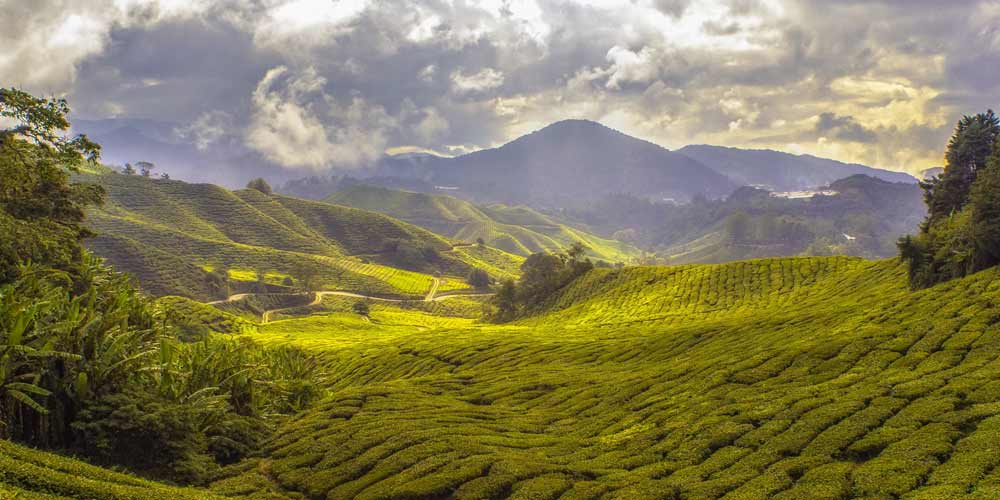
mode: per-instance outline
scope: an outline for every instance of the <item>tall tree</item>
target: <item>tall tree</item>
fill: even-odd
[[[996,265],[1000,262],[1000,137],[995,144],[992,154],[988,160],[985,168],[980,171],[971,189],[970,200],[971,213],[970,218],[972,240],[975,247],[972,262],[973,270],[979,270]]]
[[[979,171],[985,167],[993,146],[1000,132],[1000,120],[991,109],[986,112],[971,116],[965,116],[959,121],[949,142],[945,153],[946,167],[940,178],[922,182],[929,211],[928,220],[924,226],[958,211],[968,202],[971,189]]]
[[[88,162],[97,162],[101,148],[83,135],[69,137],[63,134],[70,128],[66,118],[69,108],[64,99],[41,99],[16,89],[1,88],[0,93],[0,116],[13,124],[8,128],[0,129],[0,235],[0,284],[16,276],[16,263],[27,260],[64,269],[79,260],[82,250],[79,241],[91,233],[82,226],[85,207],[103,202],[104,190],[98,186],[87,184],[70,184],[69,175]]]

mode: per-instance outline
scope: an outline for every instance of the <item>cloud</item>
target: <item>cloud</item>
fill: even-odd
[[[993,71],[1000,63],[1000,4],[995,0],[944,2],[929,0],[701,0],[428,0],[416,3],[399,0],[38,0],[31,2],[0,0],[0,79],[40,93],[68,94],[77,116],[88,118],[138,118],[172,123],[180,138],[209,153],[221,146],[247,148],[282,167],[315,169],[366,164],[387,148],[413,147],[441,151],[466,151],[499,144],[556,120],[573,117],[606,121],[621,130],[670,147],[699,143],[791,149],[889,168],[919,169],[940,163],[940,155],[955,119],[1000,103],[1000,83]]]
[[[452,88],[456,94],[482,93],[496,88],[503,84],[504,80],[503,73],[492,68],[486,68],[474,73],[467,73],[462,70],[457,70],[451,74]]]
[[[246,136],[247,144],[270,160],[286,166],[307,168],[320,171],[333,167],[350,168],[359,166],[378,158],[386,147],[385,131],[395,125],[382,108],[370,104],[360,97],[356,97],[346,104],[340,104],[324,91],[326,80],[311,67],[293,74],[286,66],[279,66],[268,71],[253,93],[254,109]]]
[[[610,89],[620,89],[623,84],[632,83],[647,83],[658,77],[660,69],[660,64],[657,60],[656,50],[651,47],[644,47],[638,52],[616,45],[608,51],[606,58],[612,65],[608,69],[609,77],[605,86]]]
[[[235,129],[235,122],[229,113],[219,110],[214,110],[202,114],[193,122],[186,126],[175,127],[174,132],[180,139],[187,140],[195,145],[197,149],[204,151]]]
[[[851,116],[839,116],[834,113],[828,112],[819,115],[816,125],[816,132],[822,137],[833,138],[848,142],[853,142],[872,143],[877,139],[876,134],[872,131],[867,129],[860,124]]]

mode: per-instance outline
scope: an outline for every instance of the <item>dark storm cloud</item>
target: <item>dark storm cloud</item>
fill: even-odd
[[[272,164],[317,170],[364,165],[385,148],[410,147],[458,151],[493,145],[563,117],[599,119],[621,130],[671,146],[704,141],[736,146],[753,144],[914,170],[936,163],[955,118],[1000,101],[995,69],[1000,63],[1000,2],[901,0],[831,2],[816,0],[592,0],[426,1],[294,0],[163,2],[152,0],[66,2],[43,0],[31,9],[14,0],[0,0],[0,37],[12,55],[0,60],[0,78],[47,92],[68,92],[80,117],[146,118],[176,123],[177,136],[203,150],[224,143]],[[66,46],[48,49],[32,33],[61,33]]]

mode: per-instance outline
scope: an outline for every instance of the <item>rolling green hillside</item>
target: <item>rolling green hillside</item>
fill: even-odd
[[[497,278],[515,275],[520,259],[495,249],[480,249],[477,256],[466,250],[458,251],[449,240],[418,227],[369,211],[263,193],[253,190],[229,191],[213,185],[188,183],[116,174],[84,177],[86,181],[99,183],[109,192],[107,205],[89,214],[89,225],[99,235],[88,241],[88,246],[120,270],[135,274],[145,290],[155,295],[179,295],[205,300],[221,298],[208,281],[207,270],[225,269],[236,279],[254,280],[258,269],[268,273],[274,286],[303,267],[316,268],[321,287],[352,290],[387,296],[420,296],[432,287],[431,273],[462,277],[479,264]],[[461,279],[450,279],[449,283],[457,284]]]
[[[593,270],[543,305],[544,313],[507,325],[490,325],[433,309],[374,304],[370,320],[349,312],[343,299],[335,299],[310,316],[278,319],[249,334],[268,344],[296,344],[321,354],[330,397],[284,424],[257,457],[229,467],[209,488],[218,494],[267,498],[458,499],[540,498],[677,499],[907,499],[996,498],[1000,493],[1000,368],[1000,270],[995,269],[914,293],[907,285],[904,266],[894,260],[873,262],[843,257],[769,259],[725,264]],[[24,487],[7,473],[0,481],[8,487]],[[132,498],[105,494],[93,498]]]
[[[871,498],[995,498],[1000,492],[1000,448],[995,447],[1000,421],[1000,373],[997,368],[1000,304],[997,269],[921,292],[910,292],[901,264],[835,257],[771,259],[718,265],[593,271],[552,300],[545,314],[504,326],[424,319],[419,329],[363,322],[353,317],[323,316],[274,322],[256,336],[270,342],[292,342],[325,352],[333,394],[329,400],[284,426],[264,452],[265,460],[240,464],[214,486],[221,491],[240,483],[271,479],[281,488],[316,498],[725,498],[732,499]]]
[[[592,257],[610,262],[627,261],[640,253],[635,247],[618,241],[602,238],[571,227],[530,208],[500,205],[478,206],[466,201],[451,197],[362,185],[352,185],[329,196],[326,201],[383,213],[459,240],[471,242],[481,238],[489,245],[513,254],[524,256],[539,252],[559,252],[580,241],[589,249],[588,254]]]

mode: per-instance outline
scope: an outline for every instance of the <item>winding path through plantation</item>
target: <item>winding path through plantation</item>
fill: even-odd
[[[378,297],[343,291],[313,291],[314,299],[309,303],[304,305],[267,310],[262,313],[261,324],[268,324],[272,315],[279,312],[298,308],[318,305],[322,303],[323,297],[328,295],[349,297],[367,300],[394,303],[409,302],[413,299],[397,299]],[[437,296],[437,291],[441,283],[440,279],[435,277],[430,290],[422,301],[429,302],[437,302],[456,297],[474,297],[491,296],[493,293],[453,293],[445,295]],[[256,294],[248,293],[233,294],[226,299],[205,303],[209,305],[236,302]]]

